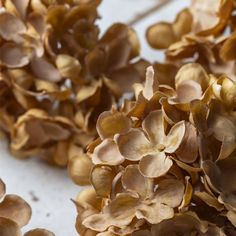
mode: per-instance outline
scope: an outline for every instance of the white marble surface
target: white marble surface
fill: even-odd
[[[0,141],[0,177],[4,180],[7,185],[7,192],[18,194],[28,201],[31,205],[33,209],[33,215],[31,220],[29,226],[25,227],[23,231],[37,227],[46,228],[54,232],[58,236],[77,236],[74,226],[76,215],[75,207],[70,199],[76,196],[81,189],[73,184],[68,178],[66,170],[55,168],[48,166],[39,160],[34,158],[26,161],[17,160],[9,155],[7,148],[5,143]],[[104,0],[100,8],[100,14],[104,18],[98,22],[103,32],[112,22],[128,22],[136,15],[153,6],[160,0]],[[151,49],[145,42],[145,29],[151,24],[161,20],[174,20],[176,12],[188,4],[189,0],[173,0],[171,4],[135,25],[135,28],[139,34],[142,46],[142,56],[152,61],[154,61],[161,58],[161,54]],[[35,195],[38,199],[35,201],[34,197]]]

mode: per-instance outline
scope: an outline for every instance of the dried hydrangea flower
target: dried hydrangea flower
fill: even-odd
[[[210,1],[196,0],[192,0],[190,6],[180,12],[173,23],[161,22],[155,24],[149,27],[146,34],[149,44],[156,49],[166,49],[165,53],[168,63],[172,63],[177,66],[183,65],[187,61],[198,62],[206,69],[214,74],[227,74],[231,79],[236,80],[235,69],[235,60],[236,56],[235,43],[235,2],[232,0],[214,0]],[[163,71],[161,66],[155,68],[158,73]]]
[[[21,228],[26,225],[27,225],[31,217],[32,212],[31,211],[31,207],[20,197],[16,195],[5,195],[6,193],[6,187],[3,181],[0,178],[0,196],[1,200],[0,207],[0,235],[3,236],[19,236],[23,235],[21,232]],[[35,229],[24,234],[24,236],[55,236],[53,233],[43,229]]]
[[[99,138],[88,146],[87,158],[90,159],[90,181],[92,188],[86,189],[81,192],[75,201],[78,212],[76,227],[78,232],[82,235],[169,235],[178,234],[217,235],[232,236],[236,233],[235,178],[236,130],[235,101],[236,95],[236,82],[225,76],[214,76],[207,73],[203,67],[196,63],[190,63],[181,67],[174,77],[174,86],[161,84],[151,67],[147,68],[147,76],[145,84],[135,84],[136,101],[124,101],[122,108],[104,112],[99,117],[96,125]],[[84,178],[75,173],[82,169],[82,164],[78,168],[70,169],[78,183]]]
[[[83,150],[96,136],[95,127],[97,118],[101,112],[117,105],[123,93],[131,90],[131,85],[135,82],[140,82],[143,76],[142,69],[144,61],[138,59],[140,47],[136,32],[125,24],[114,24],[101,37],[96,22],[98,15],[97,8],[101,1],[67,0],[55,0],[51,1],[39,0],[16,1],[12,0],[2,0],[1,4],[0,21],[0,68],[1,72],[0,79],[0,130],[5,133],[10,142],[11,151],[19,157],[40,156],[51,163],[61,166],[67,166],[71,146],[76,145]],[[40,138],[35,136],[40,134]]]

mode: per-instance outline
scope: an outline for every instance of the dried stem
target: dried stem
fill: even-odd
[[[139,22],[151,15],[162,8],[167,5],[171,2],[173,1],[171,0],[161,0],[161,1],[157,3],[158,4],[151,7],[151,8],[146,10],[145,12],[138,14],[131,20],[127,23],[128,25],[133,26],[137,24]]]

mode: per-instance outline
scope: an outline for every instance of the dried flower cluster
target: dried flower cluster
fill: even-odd
[[[21,229],[24,226],[28,223],[31,217],[31,209],[27,202],[26,202],[20,197],[16,195],[5,195],[6,191],[6,187],[2,180],[0,178],[0,201],[1,199],[0,206],[0,235],[3,236],[22,236]],[[23,235],[25,236],[55,236],[53,233],[43,229],[36,229],[28,232]]]
[[[167,78],[171,77],[171,72],[174,73],[176,68],[175,67],[188,62],[198,62],[209,72],[215,74],[227,74],[232,79],[236,79],[235,71],[236,49],[236,15],[235,17],[236,3],[234,0],[210,0],[206,1],[202,0],[192,0],[191,7],[182,10],[177,16],[173,23],[161,22],[155,24],[149,27],[146,34],[150,46],[156,49],[166,49],[165,52],[167,65],[156,64],[157,70],[164,74],[168,67],[169,73]]]
[[[82,149],[96,136],[95,127],[96,119],[101,112],[109,109],[118,102],[123,93],[130,90],[132,83],[137,82],[144,76],[142,72],[144,61],[136,59],[134,63],[133,60],[139,56],[139,43],[135,31],[123,24],[115,24],[108,29],[103,36],[99,38],[99,29],[95,22],[98,18],[97,7],[101,1],[87,0],[0,0],[0,68],[1,72],[0,79],[0,130],[8,136],[12,153],[17,156],[23,158],[31,156],[39,156],[52,163],[62,166],[66,166],[68,161],[70,147],[73,143]]]
[[[149,44],[155,49],[165,49],[166,59],[164,63],[156,63],[147,69],[146,81],[142,84],[143,70],[149,63],[138,59],[140,46],[135,32],[124,24],[112,25],[103,36],[99,38],[99,30],[96,26],[98,0],[0,0],[0,71],[0,130],[9,137],[11,150],[16,156],[25,157],[35,155],[40,156],[52,163],[62,166],[68,165],[69,173],[74,182],[79,185],[93,185],[80,193],[75,202],[78,212],[76,228],[80,235],[113,236],[117,235],[150,236],[194,235],[203,236],[236,236],[236,230],[236,14],[236,0],[193,0],[190,7],[181,11],[173,23],[159,22],[149,27],[146,34]],[[18,197],[7,195],[0,204],[0,235],[3,228],[3,235],[20,235],[20,228],[28,222],[31,213],[30,206]],[[117,105],[124,93],[129,91],[133,84],[135,99],[124,101],[121,106]],[[36,230],[25,235],[54,235],[49,232]],[[0,196],[5,195],[5,185],[0,181]],[[87,153],[83,152],[87,146]]]
[[[79,184],[89,177],[92,187],[81,192],[75,201],[78,212],[76,227],[80,235],[93,235],[106,236],[125,235],[144,236],[157,235],[164,236],[179,235],[232,236],[236,235],[236,76],[235,72],[236,56],[236,24],[235,15],[236,5],[234,0],[193,0],[191,7],[180,12],[173,24],[162,22],[150,27],[147,31],[147,39],[151,46],[157,49],[165,49],[166,59],[165,63],[157,63],[147,69],[146,84],[138,83],[134,84],[135,101],[125,101],[120,109],[114,108],[101,114],[98,119],[96,128],[100,138],[89,144],[87,155],[80,155],[72,161],[76,164],[69,170],[74,181]]]
[[[88,151],[93,165],[90,178],[93,188],[84,190],[75,201],[78,209],[77,230],[82,235],[110,235],[222,235],[233,236],[236,232],[236,204],[235,200],[236,166],[236,82],[225,76],[217,77],[207,74],[200,64],[190,63],[183,66],[178,72],[175,78],[175,88],[165,84],[160,84],[154,77],[154,70],[149,67],[145,85],[135,84],[136,102],[126,101],[121,109],[103,113],[98,117],[97,128],[99,139],[89,145]]]

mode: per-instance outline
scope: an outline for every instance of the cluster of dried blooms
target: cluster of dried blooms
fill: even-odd
[[[146,34],[150,46],[156,49],[165,49],[166,60],[167,64],[163,65],[159,64],[155,65],[158,71],[167,75],[167,79],[171,77],[176,70],[175,67],[188,62],[199,62],[208,72],[216,74],[227,74],[232,79],[236,79],[235,71],[236,49],[236,15],[235,17],[236,4],[236,0],[210,0],[206,1],[202,0],[192,0],[191,7],[182,10],[177,16],[173,23],[161,22],[155,24],[149,27]],[[169,74],[167,74],[167,69],[169,70]]]
[[[201,65],[196,63],[189,63],[180,68],[175,78],[175,88],[165,84],[161,84],[154,77],[154,70],[149,67],[145,85],[135,84],[136,102],[126,101],[121,109],[104,112],[98,117],[97,128],[100,137],[87,148],[93,166],[91,171],[90,180],[93,187],[82,192],[75,201],[78,210],[77,229],[81,235],[148,235],[185,235],[234,236],[236,232],[236,184],[236,82],[225,76],[217,77],[211,74],[207,74]]]
[[[76,183],[84,182],[88,176],[92,187],[81,192],[75,201],[78,212],[76,224],[77,231],[82,235],[113,236],[117,235],[150,236],[192,235],[207,236],[236,236],[236,76],[235,72],[236,54],[236,2],[232,0],[193,0],[191,7],[180,12],[173,24],[162,22],[151,26],[147,31],[147,38],[151,46],[158,49],[165,49],[166,63],[155,63],[153,67],[148,68],[145,84],[139,83],[134,84],[135,100],[131,101],[125,100],[122,106],[118,109],[114,108],[101,114],[98,119],[96,128],[99,135],[98,139],[89,144],[87,154],[81,155],[73,160],[77,165],[69,170]]]
[[[6,135],[10,142],[11,153],[21,158],[32,156],[39,156],[54,164],[61,166],[67,166],[71,146],[77,146],[82,153],[84,148],[96,135],[95,126],[98,115],[104,110],[108,110],[118,102],[124,92],[129,91],[132,83],[140,81],[143,76],[142,69],[145,62],[138,59],[139,51],[139,43],[135,31],[123,24],[114,24],[100,37],[96,21],[99,17],[97,10],[100,0],[0,0],[0,7],[0,91],[0,131]]]
[[[27,202],[26,202],[20,197],[16,195],[5,195],[6,193],[6,187],[2,180],[0,178],[0,201],[1,199],[0,206],[0,235],[3,236],[22,236],[21,229],[24,226],[28,223],[31,217],[31,213],[32,213],[31,209]],[[55,236],[53,233],[43,229],[36,229],[28,232],[23,235],[25,236]]]

